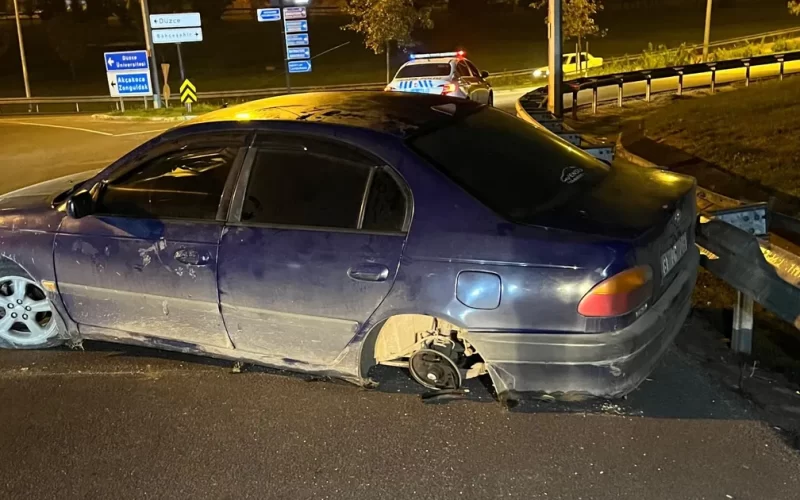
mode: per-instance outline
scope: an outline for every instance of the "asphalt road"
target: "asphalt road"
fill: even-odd
[[[557,403],[525,402],[510,411],[499,406],[480,383],[471,384],[468,399],[425,405],[402,370],[386,369],[375,372],[381,388],[367,391],[345,384],[256,369],[233,375],[229,364],[150,350],[86,343],[86,351],[2,351],[0,359],[0,498],[399,498],[724,499],[796,499],[800,490],[800,458],[759,417],[759,412],[728,389],[718,385],[686,355],[671,350],[647,382],[622,402]],[[155,134],[153,123],[96,122],[84,117],[41,118],[0,122],[0,154],[0,169],[14,186],[84,169],[99,167]],[[696,335],[698,326],[691,321],[682,335]]]

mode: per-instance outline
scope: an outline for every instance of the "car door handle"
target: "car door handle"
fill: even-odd
[[[389,275],[389,270],[386,266],[378,264],[362,264],[364,265],[355,266],[348,269],[347,273],[350,278],[358,281],[381,282],[386,281]]]
[[[202,266],[208,265],[211,259],[209,254],[205,252],[199,252],[195,250],[187,249],[179,249],[173,254],[176,261],[189,265]]]

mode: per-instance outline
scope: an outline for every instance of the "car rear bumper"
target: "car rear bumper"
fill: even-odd
[[[514,398],[516,393],[536,393],[556,396],[579,395],[614,398],[623,396],[636,388],[652,371],[656,363],[678,334],[690,311],[692,291],[696,280],[699,255],[696,247],[691,247],[680,266],[677,277],[657,301],[631,325],[618,331],[596,334],[569,334],[470,332],[468,338],[485,360],[497,392],[501,398]]]

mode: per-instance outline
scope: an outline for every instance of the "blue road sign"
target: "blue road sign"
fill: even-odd
[[[148,56],[145,50],[138,51],[112,52],[104,54],[106,68],[108,72],[134,70],[149,69]]]
[[[116,90],[120,96],[131,95],[152,94],[150,83],[149,73],[143,72],[141,73],[122,73],[116,74]]]
[[[310,60],[297,60],[293,61],[289,60],[288,63],[288,67],[289,73],[303,73],[312,71],[311,62]]]
[[[287,57],[289,60],[304,59],[310,59],[311,56],[309,47],[303,46],[305,47],[287,47]]]
[[[303,33],[308,31],[308,21],[304,20],[285,20],[284,23],[286,33]]]
[[[281,21],[281,8],[265,8],[263,9],[257,9],[257,18],[259,22],[266,22]]]
[[[286,43],[287,47],[296,46],[309,46],[309,35],[306,33],[299,33],[297,34],[285,34]]]

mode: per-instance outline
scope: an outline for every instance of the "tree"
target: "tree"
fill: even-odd
[[[46,30],[49,42],[52,47],[56,52],[61,60],[68,64],[72,78],[76,80],[76,66],[85,58],[89,41],[89,34],[93,31],[89,23],[79,22],[73,16],[65,14],[61,14],[46,22]]]
[[[365,46],[378,54],[386,52],[387,68],[387,82],[389,78],[389,45],[394,42],[398,48],[405,48],[414,44],[412,33],[415,28],[430,29],[434,26],[431,17],[431,8],[427,6],[417,7],[413,0],[348,0],[344,11],[352,17],[352,21],[341,28],[363,34]]]
[[[789,12],[794,15],[796,15],[800,16],[800,0],[790,0],[788,3]]]
[[[602,30],[596,23],[594,17],[599,12],[603,11],[604,7],[601,0],[562,0],[562,32],[565,40],[576,39],[578,47],[578,53],[583,52],[583,40],[591,36],[598,36],[602,37],[606,35],[607,30]],[[548,4],[548,0],[540,0],[530,5],[537,8],[546,7]]]

